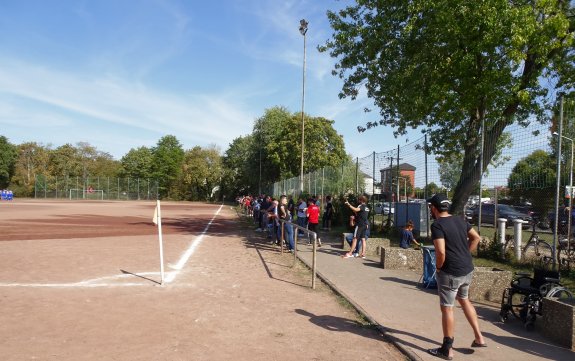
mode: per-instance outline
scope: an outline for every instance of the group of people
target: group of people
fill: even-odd
[[[273,239],[270,243],[279,245],[283,241],[291,252],[295,248],[294,240],[294,231],[293,222],[295,221],[298,227],[298,236],[308,236],[308,244],[311,244],[312,237],[309,232],[314,232],[318,234],[320,218],[320,201],[315,195],[306,200],[300,197],[297,203],[295,203],[292,196],[281,195],[279,200],[267,195],[262,195],[258,197],[247,196],[239,197],[237,200],[245,214],[253,217],[254,221],[257,225],[256,232],[268,232],[268,238]],[[325,209],[322,218],[322,226],[324,230],[330,230],[334,211],[331,196],[326,196],[325,201]],[[321,238],[317,235],[317,245],[321,247]],[[283,237],[282,234],[282,222],[283,224]]]
[[[428,353],[441,359],[452,360],[453,356],[454,330],[454,314],[453,309],[456,300],[461,307],[474,333],[471,347],[476,348],[488,347],[480,329],[475,308],[469,299],[469,288],[472,280],[474,268],[471,252],[477,248],[480,238],[476,230],[462,217],[454,216],[449,213],[451,203],[444,194],[436,194],[427,201],[434,222],[431,226],[431,234],[436,254],[436,275],[442,323],[443,338],[441,347],[429,349]],[[263,200],[241,202],[252,209],[252,214],[261,213],[272,213],[277,216],[269,218],[286,220],[284,231],[289,243],[289,247],[293,250],[293,229],[290,224],[297,212],[297,224],[315,232],[319,223],[319,205],[317,199],[310,198],[307,202],[300,198],[296,206],[291,197],[281,196],[279,203],[268,196]],[[345,205],[355,214],[350,218],[350,227],[353,227],[353,233],[348,241],[351,247],[350,252],[346,253],[342,258],[365,257],[366,243],[370,233],[368,217],[369,209],[366,195],[359,196],[359,204],[355,206],[346,201]],[[408,248],[411,243],[422,245],[413,238],[413,222],[409,220],[401,232],[400,243],[401,248]],[[326,213],[329,208],[333,216],[333,207],[326,206]],[[332,198],[328,197],[326,201],[330,202]],[[281,240],[280,234],[277,239]]]
[[[0,193],[1,200],[4,200],[9,201],[13,200],[13,190],[3,189]]]
[[[474,268],[471,252],[475,250],[480,240],[480,236],[464,218],[451,215],[449,211],[451,203],[445,195],[437,194],[428,200],[431,215],[434,221],[431,227],[431,233],[436,255],[436,275],[442,320],[443,341],[440,348],[429,349],[428,353],[439,358],[449,360],[453,360],[454,326],[454,317],[453,308],[456,300],[460,305],[474,333],[471,347],[476,348],[488,347],[479,326],[476,310],[469,299],[469,288],[472,281]],[[366,241],[369,236],[369,225],[368,218],[369,210],[366,196],[359,196],[359,206],[352,206],[347,200],[344,204],[355,213],[350,219],[350,226],[354,226],[354,231],[349,242],[351,247],[350,251],[343,256],[344,258],[359,257],[365,258]],[[400,247],[408,249],[411,242],[421,246],[413,236],[413,222],[409,220],[400,235]]]

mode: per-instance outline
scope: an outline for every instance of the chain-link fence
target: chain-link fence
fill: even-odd
[[[496,150],[479,182],[466,204],[465,211],[483,201],[499,204],[510,204],[544,220],[542,226],[561,216],[565,206],[569,206],[570,194],[568,190],[573,184],[573,145],[575,137],[575,107],[572,101],[565,106],[560,116],[555,117],[552,124],[542,124],[534,120],[530,124],[508,126],[496,144],[490,144],[490,139],[485,139],[483,146],[479,143],[477,154],[490,147]],[[370,195],[370,203],[377,212],[377,203],[388,202],[395,204],[421,203],[433,193],[442,192],[451,197],[460,178],[464,155],[454,155],[449,158],[436,156],[430,148],[425,135],[415,141],[380,153],[375,152],[344,165],[324,168],[304,175],[303,192],[300,192],[300,178],[296,177],[275,183],[267,192],[274,195],[286,194],[295,196],[301,193],[321,196],[330,194],[335,198],[349,193]],[[408,205],[403,218],[410,217]],[[489,227],[495,228],[495,215]],[[561,207],[556,210],[556,199]],[[402,218],[394,215],[396,222]],[[481,223],[491,220],[485,217]],[[485,125],[488,134],[490,125]],[[559,149],[559,139],[563,140]]]
[[[41,198],[83,199],[90,200],[154,200],[158,198],[158,184],[156,180],[150,179],[127,178],[105,177],[60,177],[37,175],[35,181],[34,198]]]

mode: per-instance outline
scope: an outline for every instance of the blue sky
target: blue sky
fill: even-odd
[[[233,139],[251,133],[254,121],[269,107],[283,106],[293,112],[301,111],[303,47],[303,38],[298,30],[300,18],[308,19],[305,112],[312,116],[321,116],[335,120],[335,128],[344,138],[347,151],[355,157],[390,150],[406,143],[407,137],[395,139],[390,128],[381,127],[359,134],[355,127],[377,119],[377,113],[364,113],[363,109],[373,103],[368,99],[341,100],[337,97],[343,81],[331,75],[335,60],[317,50],[332,34],[326,15],[327,9],[338,10],[350,1],[322,0],[223,0],[203,1],[181,0],[0,0],[0,133],[16,144],[31,141],[58,146],[68,143],[87,142],[119,159],[132,148],[155,145],[162,136],[175,134],[185,149],[216,144],[224,152]],[[420,133],[414,131],[410,135],[412,141],[420,137]]]

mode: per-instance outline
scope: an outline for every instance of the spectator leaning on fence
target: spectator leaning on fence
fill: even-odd
[[[307,206],[305,201],[300,197],[298,201],[297,212],[297,225],[303,228],[306,228],[307,224],[307,215],[306,217],[307,210]],[[303,231],[298,231],[298,235],[302,236],[304,235]]]
[[[353,206],[346,200],[345,205],[349,207],[353,212],[356,212],[355,223],[356,221],[356,226],[354,232],[353,239],[350,251],[343,256],[343,258],[350,258],[354,257],[353,253],[359,238],[362,243],[362,253],[360,256],[361,258],[365,258],[366,246],[366,233],[370,224],[368,222],[369,208],[367,205],[367,197],[362,194],[359,198],[360,203],[357,208]]]
[[[280,198],[280,205],[278,213],[280,219],[284,221],[283,223],[284,233],[284,238],[286,241],[287,246],[290,251],[293,251],[294,247],[294,238],[292,222],[292,216],[289,211],[287,198],[284,194]],[[280,230],[281,233],[281,227]]]

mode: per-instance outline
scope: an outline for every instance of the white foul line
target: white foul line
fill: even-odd
[[[170,265],[170,268],[174,269],[175,271],[168,274],[165,280],[165,283],[169,283],[173,281],[188,261],[191,256],[195,251],[198,246],[202,243],[204,235],[205,235],[216,217],[218,216],[223,206],[223,203],[212,218],[207,224],[202,233],[193,240],[190,246],[182,256],[176,265]]]
[[[101,282],[107,280],[111,281],[135,276],[127,274],[109,276],[85,280],[79,282],[67,283],[49,283],[45,284],[41,283],[0,283],[0,287],[26,287],[49,288],[82,287],[86,288],[109,287],[149,286],[149,283],[117,283]],[[206,234],[214,220],[219,214],[224,205],[222,204],[208,223],[200,235],[195,238],[190,245],[190,246],[181,257],[176,265],[169,266],[176,271],[167,272],[165,283],[169,283],[175,280],[176,277],[203,240],[204,235]],[[150,272],[146,273],[138,273],[138,276],[156,276],[160,274],[157,272]]]

